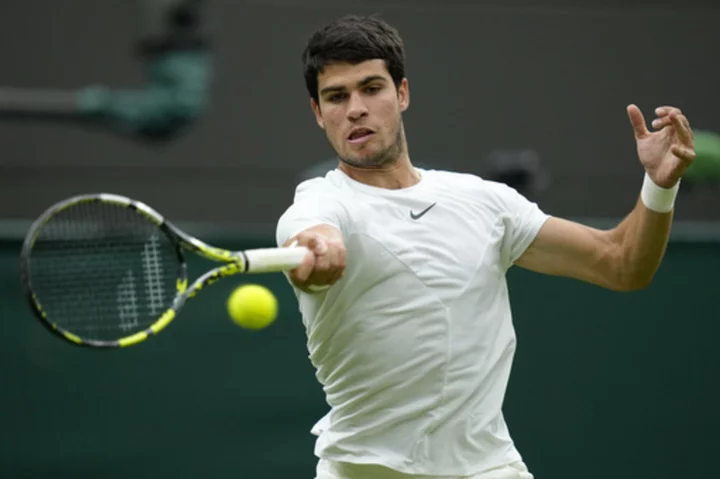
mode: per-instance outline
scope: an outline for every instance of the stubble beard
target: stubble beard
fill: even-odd
[[[338,154],[338,159],[344,163],[352,167],[362,169],[378,169],[387,167],[396,164],[403,152],[404,138],[404,130],[402,120],[398,125],[397,131],[394,142],[386,148],[372,156],[358,159],[343,157]]]

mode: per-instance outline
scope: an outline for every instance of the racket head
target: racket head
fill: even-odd
[[[20,257],[22,286],[32,311],[44,326],[60,337],[76,345],[98,348],[115,348],[135,344],[158,332],[171,322],[176,313],[172,306],[187,289],[187,267],[180,239],[159,213],[142,203],[120,195],[99,193],[74,196],[53,205],[35,220],[25,237]]]

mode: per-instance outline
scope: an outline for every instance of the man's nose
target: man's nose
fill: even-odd
[[[367,106],[359,94],[354,93],[350,95],[347,113],[349,119],[353,120],[357,120],[368,114]]]

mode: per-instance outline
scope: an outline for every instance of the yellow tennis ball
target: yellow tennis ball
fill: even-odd
[[[266,327],[273,323],[277,315],[278,305],[277,299],[273,293],[267,288],[261,285],[255,284],[247,284],[237,287],[230,295],[227,302],[228,312],[233,321],[238,325],[247,329],[261,329]]]

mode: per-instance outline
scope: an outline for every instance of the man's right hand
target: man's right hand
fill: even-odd
[[[341,232],[335,227],[328,225],[318,225],[302,232],[287,241],[285,245],[305,246],[310,250],[301,265],[289,272],[289,277],[294,285],[306,292],[315,292],[326,288],[334,284],[343,276],[346,265],[346,252]]]

